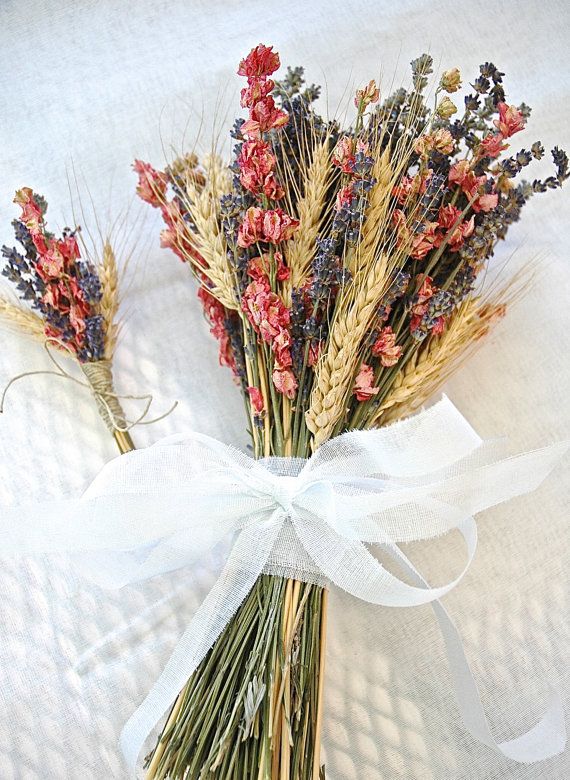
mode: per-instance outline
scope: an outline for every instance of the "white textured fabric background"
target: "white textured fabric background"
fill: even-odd
[[[428,48],[443,67],[459,66],[467,79],[488,58],[505,71],[509,100],[529,103],[535,111],[520,143],[570,146],[569,6],[564,2],[452,2],[448,0],[267,2],[76,0],[0,2],[0,242],[11,242],[12,191],[25,184],[47,195],[52,227],[73,222],[66,176],[75,169],[87,213],[91,196],[103,229],[121,212],[139,242],[128,272],[123,333],[116,361],[117,384],[123,392],[153,392],[158,411],[178,398],[178,410],[159,425],[135,431],[140,446],[168,433],[193,427],[230,443],[245,444],[241,403],[227,373],[216,365],[216,349],[195,303],[187,269],[158,246],[158,225],[132,201],[134,177],[128,168],[135,155],[162,165],[165,150],[195,137],[203,116],[207,137],[213,112],[221,107],[218,125],[229,127],[237,104],[236,63],[256,42],[274,43],[284,64],[305,64],[309,80],[326,81],[330,109],[337,107],[346,87],[384,72],[384,84],[405,79],[409,60]],[[111,595],[83,587],[73,601],[58,566],[35,563],[0,570],[0,777],[4,780],[122,780],[128,776],[115,745],[119,725],[145,694],[211,578],[209,570],[165,577],[147,586]],[[328,780],[536,780],[563,780],[570,775],[569,753],[532,767],[513,764],[477,745],[459,724],[441,642],[429,607],[408,611],[356,609],[348,597],[333,593],[330,623],[327,692],[326,752]],[[461,629],[497,737],[508,738],[533,725],[546,699],[546,678],[564,690],[570,712],[568,533],[570,481],[566,462],[537,494],[479,516],[480,548],[472,570],[445,602]],[[513,265],[541,251],[549,260],[537,286],[447,387],[447,393],[483,436],[508,435],[517,448],[528,448],[570,435],[570,338],[568,253],[569,193],[563,191],[535,198],[501,250],[504,259],[518,246]],[[79,491],[115,451],[87,394],[60,379],[39,377],[14,387],[0,422],[0,501]],[[20,371],[48,366],[39,347],[1,332],[0,381]],[[452,538],[414,552],[424,574],[436,582],[447,578],[446,555],[458,541]],[[66,660],[82,653],[92,712],[78,706],[75,677],[67,671]],[[359,724],[361,736],[354,744],[346,744],[348,723]],[[93,225],[89,212],[78,221]],[[128,656],[128,672],[119,664]]]

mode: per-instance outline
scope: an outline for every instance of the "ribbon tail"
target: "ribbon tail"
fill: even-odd
[[[431,603],[440,627],[446,648],[448,663],[455,687],[456,698],[462,719],[467,729],[476,740],[484,744],[497,753],[517,762],[528,764],[543,760],[559,754],[563,751],[566,743],[566,731],[563,706],[559,693],[550,685],[550,696],[546,712],[535,726],[517,738],[499,743],[493,737],[483,707],[476,682],[469,666],[459,632],[440,600]],[[387,552],[398,562],[413,581],[420,587],[429,588],[428,584],[411,563],[396,547],[386,547]]]
[[[264,568],[282,525],[272,519],[268,522],[253,522],[241,531],[235,542],[223,571],[212,589],[197,611],[175,648],[165,667],[142,703],[129,719],[122,730],[119,742],[122,751],[130,767],[134,771],[138,756],[147,737],[172,705],[181,690],[220,635],[251,590]]]

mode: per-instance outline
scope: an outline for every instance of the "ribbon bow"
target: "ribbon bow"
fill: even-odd
[[[333,584],[358,598],[377,605],[403,607],[431,603],[443,634],[462,719],[473,736],[496,751],[525,764],[561,753],[567,740],[560,696],[552,690],[547,712],[535,727],[521,737],[499,744],[493,738],[457,631],[439,599],[458,584],[473,559],[478,540],[474,514],[516,496],[531,492],[542,482],[569,446],[566,442],[508,458],[497,456],[498,443],[484,442],[445,396],[438,404],[409,419],[382,429],[346,433],[322,445],[309,460],[273,458],[256,461],[234,448],[198,433],[169,437],[146,449],[125,454],[107,464],[79,500],[42,504],[40,521],[22,506],[9,509],[0,534],[0,549],[6,554],[42,554],[65,551],[80,557],[82,568],[102,585],[118,587],[193,563],[227,537],[235,537],[222,573],[184,632],[158,680],[123,729],[119,743],[132,768],[146,738],[160,720],[263,572],[288,576],[325,585]],[[457,528],[465,540],[468,559],[460,575],[442,587],[431,588],[400,549],[399,543],[435,538]],[[391,574],[371,552],[379,544],[399,565],[413,585]]]

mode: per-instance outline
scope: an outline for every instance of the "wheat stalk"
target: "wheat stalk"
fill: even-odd
[[[283,284],[283,294],[286,305],[290,305],[291,289],[301,287],[305,282],[310,272],[311,262],[315,253],[316,240],[322,228],[325,215],[326,196],[334,173],[330,160],[329,139],[327,138],[315,148],[310,164],[303,177],[303,193],[298,203],[297,212],[300,223],[300,227],[288,245],[286,252],[287,265],[291,270],[291,277]]]
[[[468,298],[453,313],[445,330],[441,335],[430,338],[422,349],[416,351],[404,367],[397,375],[391,391],[379,408],[378,413],[372,421],[372,425],[385,424],[409,415],[435,393],[457,369],[464,358],[480,345],[483,338],[489,331],[493,323],[501,317],[504,312],[505,302],[484,303],[480,298]]]
[[[187,176],[185,183],[187,198],[186,205],[194,225],[186,227],[189,240],[204,260],[204,265],[189,257],[197,272],[206,275],[214,287],[207,290],[228,309],[238,309],[233,271],[229,264],[225,240],[219,226],[219,197],[229,187],[228,174],[224,169],[221,160],[214,154],[204,160],[207,173],[205,185],[201,186],[194,176]]]
[[[45,340],[44,327],[43,321],[39,315],[29,309],[14,303],[4,297],[0,297],[0,317],[5,324],[13,329],[37,339],[43,341]]]
[[[119,285],[118,272],[115,254],[110,242],[106,240],[103,247],[102,260],[100,264],[99,271],[102,293],[100,304],[100,311],[104,321],[105,343],[105,359],[111,360],[113,355],[117,340],[118,326],[115,320],[119,305]]]
[[[0,321],[11,331],[28,336],[46,345],[48,344],[44,323],[40,316],[30,309],[13,303],[9,300],[0,296]],[[57,350],[66,357],[70,357],[71,353],[62,343],[57,340],[49,340],[49,348]]]
[[[376,181],[370,193],[368,207],[366,211],[366,218],[363,224],[361,239],[356,252],[349,258],[349,269],[355,275],[374,258],[375,252],[380,243],[385,228],[389,222],[389,213],[391,202],[391,193],[395,182],[395,178],[390,159],[390,150],[388,146],[381,155],[376,158],[371,175]]]
[[[306,414],[306,423],[313,436],[313,446],[317,447],[333,434],[336,424],[344,416],[347,396],[350,392],[364,338],[383,296],[388,289],[392,272],[405,263],[406,247],[397,245],[396,239],[386,240],[394,206],[391,197],[393,187],[407,164],[412,141],[404,136],[392,153],[389,146],[376,156],[372,174],[377,180],[370,194],[360,241],[355,251],[348,251],[345,261],[353,277],[352,290],[338,301],[324,356],[317,366],[309,410]],[[375,149],[381,149],[383,134],[379,135]]]
[[[335,425],[343,416],[345,409],[345,400],[350,391],[364,337],[375,312],[386,285],[387,257],[381,256],[378,261],[360,281],[359,289],[350,288],[343,296],[347,299],[338,303],[338,313],[331,326],[327,348],[322,358],[317,365],[309,408],[305,416],[307,427],[313,434],[313,447],[318,447],[332,435]]]

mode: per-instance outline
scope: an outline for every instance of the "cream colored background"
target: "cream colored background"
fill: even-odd
[[[203,115],[206,138],[214,111],[224,131],[232,121],[238,86],[235,65],[259,41],[276,44],[284,64],[305,64],[309,80],[327,83],[328,103],[334,111],[347,87],[383,73],[386,91],[395,68],[397,85],[407,76],[408,61],[428,48],[443,67],[460,66],[467,78],[475,78],[478,63],[490,58],[505,72],[509,99],[529,103],[535,112],[521,142],[570,147],[569,8],[566,2],[450,2],[446,0],[288,2],[76,1],[0,2],[0,241],[11,242],[12,190],[26,184],[47,195],[53,227],[72,223],[67,177],[75,171],[87,213],[90,195],[104,229],[122,211],[121,233],[139,237],[128,272],[123,333],[116,361],[117,384],[123,392],[153,392],[158,412],[178,398],[177,412],[156,426],[135,431],[140,446],[168,433],[193,428],[244,446],[241,403],[227,373],[216,365],[216,351],[195,303],[187,269],[157,245],[158,224],[133,201],[134,177],[128,166],[136,155],[162,165],[165,148],[196,136]],[[178,575],[111,597],[83,587],[76,601],[56,600],[70,592],[59,567],[31,563],[0,570],[0,622],[7,639],[0,650],[0,777],[4,780],[122,779],[128,776],[114,745],[119,725],[143,695],[196,604],[200,591],[191,592],[189,575]],[[429,607],[409,612],[369,609],[356,614],[348,598],[332,594],[326,734],[327,779],[492,780],[562,780],[570,775],[568,754],[531,768],[496,757],[466,735],[459,721],[440,640]],[[463,584],[445,600],[461,629],[497,737],[508,738],[531,726],[543,708],[547,678],[568,694],[568,515],[570,483],[567,461],[537,494],[481,515],[478,557]],[[568,230],[569,190],[536,198],[499,253],[504,260],[518,247],[513,266],[539,252],[549,259],[536,288],[446,389],[454,402],[484,436],[508,435],[516,447],[529,448],[570,435],[570,347]],[[51,496],[80,490],[114,452],[86,392],[55,378],[27,379],[13,389],[0,422],[1,500]],[[0,381],[20,371],[49,366],[40,348],[1,332]],[[84,661],[91,712],[76,711],[75,680],[59,655],[74,657],[112,630],[111,640]],[[445,558],[457,541],[449,539],[415,556],[434,581],[449,573]],[[358,723],[362,737],[347,745],[346,723]],[[206,570],[196,575],[201,588],[210,580]],[[94,222],[89,213],[76,217],[85,227]],[[123,630],[128,615],[137,615],[134,626]],[[129,658],[128,670],[118,669],[120,658]]]

